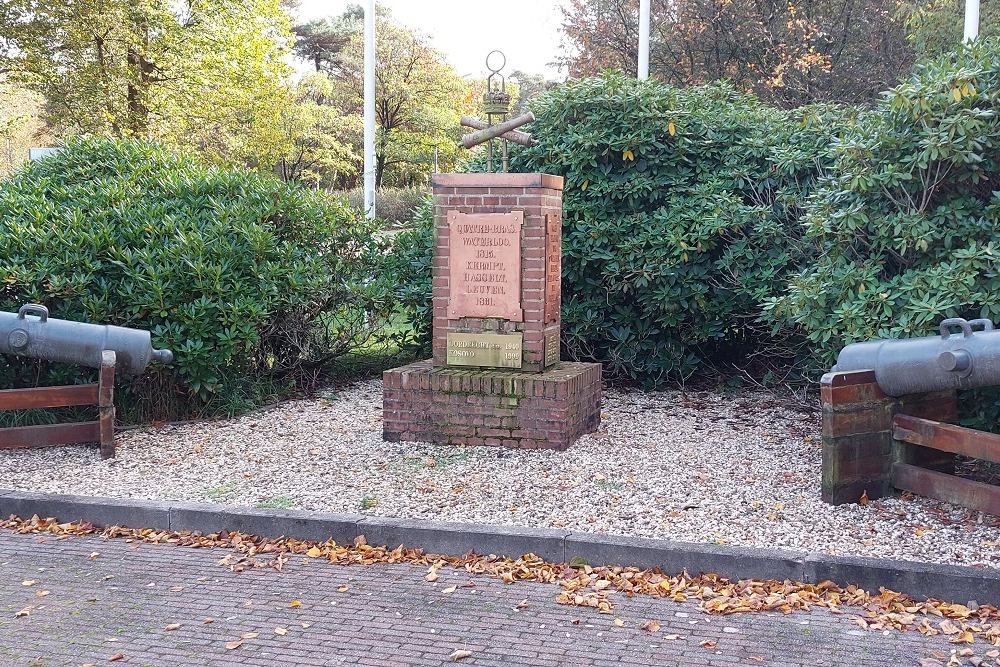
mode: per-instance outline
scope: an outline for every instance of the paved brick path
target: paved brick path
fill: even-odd
[[[103,665],[443,665],[457,648],[472,651],[462,665],[582,666],[673,665],[889,666],[914,665],[934,651],[950,654],[946,641],[910,633],[864,632],[846,618],[823,612],[807,614],[748,614],[725,617],[702,615],[694,604],[640,597],[630,600],[616,593],[614,616],[556,604],[557,586],[531,583],[508,584],[443,568],[436,584],[424,580],[425,569],[408,565],[336,566],[294,558],[281,573],[265,569],[234,573],[216,563],[229,551],[107,541],[94,537],[57,538],[0,531],[0,666]],[[261,633],[229,651],[225,645],[247,631]],[[649,619],[659,620],[663,630],[653,635],[638,628]],[[15,617],[16,611],[34,604],[29,616]],[[107,662],[118,651],[126,655],[120,662]],[[682,634],[682,639],[664,640],[663,634]],[[714,649],[701,646],[704,640],[716,641]],[[452,584],[460,586],[454,593],[441,592]],[[182,624],[176,631],[164,630],[171,623]],[[613,626],[615,616],[626,626]]]

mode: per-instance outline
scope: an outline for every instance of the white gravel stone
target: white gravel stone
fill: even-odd
[[[821,441],[818,405],[767,392],[734,393],[610,391],[606,393],[602,427],[564,452],[382,442],[381,437],[381,382],[368,380],[327,394],[326,398],[292,401],[236,419],[139,428],[118,434],[118,458],[101,462],[96,446],[77,446],[0,452],[0,487],[48,492],[221,503],[234,506],[283,507],[422,519],[522,525],[714,543],[1000,567],[1000,519],[928,499],[884,499],[861,505],[829,506],[820,500]]]

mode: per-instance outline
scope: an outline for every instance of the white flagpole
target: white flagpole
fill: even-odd
[[[976,39],[979,35],[980,13],[980,0],[966,0],[964,30],[964,41],[968,42]]]
[[[638,79],[642,80],[648,78],[649,72],[649,47],[650,25],[650,0],[640,0],[638,59],[637,67]]]
[[[364,172],[363,176],[364,184],[364,205],[366,217],[373,220],[375,216],[375,81],[374,77],[375,61],[375,0],[367,0],[365,9],[364,26]]]

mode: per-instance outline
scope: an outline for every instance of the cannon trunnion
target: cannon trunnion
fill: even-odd
[[[832,372],[873,370],[878,386],[885,394],[896,397],[919,393],[1000,385],[1000,331],[995,330],[993,322],[987,319],[966,320],[961,318],[951,318],[940,322],[939,335],[912,339],[867,341],[848,345],[840,353]],[[960,333],[953,333],[954,328],[960,328]]]

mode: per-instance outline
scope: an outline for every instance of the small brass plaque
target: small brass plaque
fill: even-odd
[[[544,339],[545,349],[545,367],[548,367],[558,362],[560,355],[560,341],[559,330],[547,332]]]
[[[447,365],[504,368],[522,368],[522,355],[523,333],[505,334],[448,332],[447,337]]]

